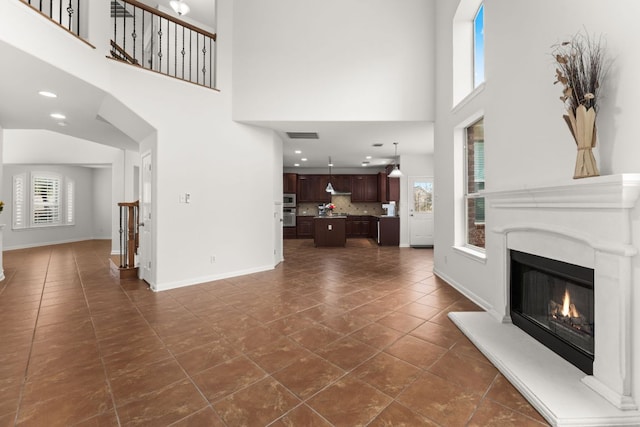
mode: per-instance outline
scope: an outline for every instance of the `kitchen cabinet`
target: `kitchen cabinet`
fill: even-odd
[[[331,194],[325,191],[327,185],[329,181],[329,175],[298,175],[297,180],[297,203],[312,202],[320,202],[327,203],[331,201]]]
[[[349,238],[366,238],[370,237],[371,233],[371,227],[370,225],[372,217],[368,216],[348,215],[346,223],[346,236]]]
[[[346,243],[346,217],[332,217],[328,216],[323,218],[318,217],[314,218],[314,244],[316,247],[331,246],[340,246],[344,247]]]
[[[381,246],[399,246],[399,242],[400,226],[399,217],[387,217],[381,216],[379,219],[379,229],[378,244]]]
[[[351,175],[351,202],[378,202],[378,175]]]
[[[293,193],[293,194],[297,193],[297,174],[293,173],[284,173],[283,176],[283,193]]]
[[[388,175],[393,168],[392,166],[386,170],[388,171],[378,173],[378,201],[382,203],[387,203],[391,201],[396,201],[396,205],[399,203],[400,191],[400,178],[389,178]]]
[[[331,178],[331,182],[334,189],[338,193],[351,193],[351,175],[334,175]]]
[[[283,227],[283,238],[286,239],[293,239],[297,238],[297,232],[296,227]]]
[[[314,217],[310,216],[298,216],[296,219],[297,238],[313,238],[313,221]]]

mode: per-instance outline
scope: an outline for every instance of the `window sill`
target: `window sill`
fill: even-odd
[[[72,227],[76,225],[74,224],[57,224],[55,225],[46,225],[34,226],[15,228],[12,227],[12,231],[21,232],[21,231],[38,230],[57,228]]]
[[[455,105],[454,105],[452,109],[452,113],[456,113],[462,109],[466,105],[469,103],[481,93],[484,91],[486,82],[484,82],[475,88],[466,96]]]
[[[482,264],[486,264],[486,252],[483,250],[473,248],[466,246],[453,246],[454,251],[466,257]]]

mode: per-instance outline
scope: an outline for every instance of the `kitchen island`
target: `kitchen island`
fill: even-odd
[[[327,215],[325,216],[318,216],[314,217],[314,245],[317,247],[344,247],[346,243],[346,216],[333,216]]]

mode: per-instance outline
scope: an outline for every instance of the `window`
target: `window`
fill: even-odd
[[[485,68],[484,7],[482,0],[460,0],[454,17],[452,29],[453,49],[453,61],[452,65],[453,81],[453,107],[457,106],[470,97],[481,91],[482,85],[485,81]]]
[[[484,129],[483,118],[465,128],[466,145],[465,150],[465,187],[464,192],[465,198],[466,245],[482,248],[485,248],[485,199],[477,193],[484,189],[485,184],[484,171]]]
[[[484,82],[484,5],[481,4],[473,20],[473,52],[474,85],[474,89]]]
[[[27,174],[23,173],[13,176],[13,216],[12,223],[13,229],[35,228],[48,226],[73,225],[75,220],[74,209],[74,198],[75,184],[72,179],[65,179],[57,174],[45,172],[33,172],[30,176],[30,185],[27,186]]]

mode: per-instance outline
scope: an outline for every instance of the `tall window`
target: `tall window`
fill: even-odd
[[[57,174],[45,172],[32,172],[28,181],[26,172],[13,176],[13,208],[12,229],[18,229],[65,225],[73,225],[75,220],[74,215],[74,196],[75,184],[72,179],[65,179]]]
[[[485,81],[484,74],[484,6],[482,3],[473,19],[473,54],[474,84],[474,88],[477,87]]]
[[[479,193],[484,187],[485,182],[484,173],[484,128],[483,119],[480,119],[465,129],[466,136],[465,163],[466,167],[465,180],[466,234],[466,244],[474,247],[485,248],[485,199]]]

